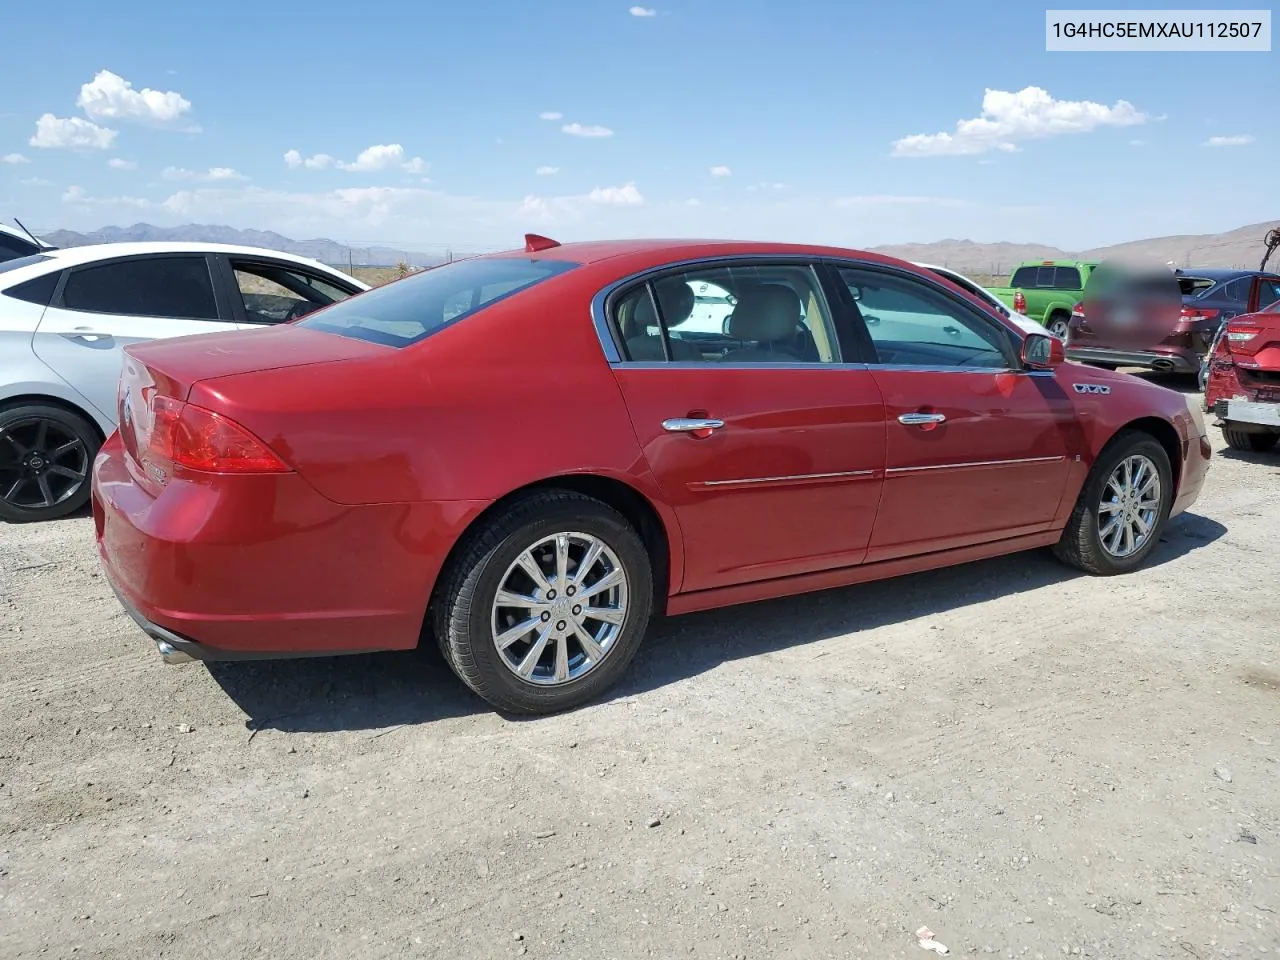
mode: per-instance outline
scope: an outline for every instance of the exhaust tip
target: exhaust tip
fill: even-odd
[[[188,663],[194,660],[190,655],[180,650],[165,640],[157,640],[156,643],[157,650],[163,662],[172,665]]]

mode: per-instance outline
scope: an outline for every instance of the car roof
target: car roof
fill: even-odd
[[[876,253],[849,248],[822,245],[715,239],[675,239],[667,238],[568,242],[538,250],[531,256],[588,264],[619,258],[628,258],[640,261],[651,261],[653,265],[705,258],[769,255],[848,258],[897,266],[914,267],[910,262]],[[513,249],[486,255],[493,257],[530,256],[528,249]]]
[[[4,286],[49,272],[122,257],[169,253],[189,253],[194,254],[217,253],[246,257],[266,257],[338,275],[367,290],[368,284],[315,260],[268,248],[233,244],[174,241],[149,241],[93,244],[40,251],[41,260],[4,276]]]
[[[1251,269],[1229,268],[1180,268],[1176,276],[1194,279],[1199,278],[1218,281],[1257,275],[1259,271]]]

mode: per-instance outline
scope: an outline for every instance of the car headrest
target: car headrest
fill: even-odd
[[[654,285],[655,292],[660,304],[664,320],[668,328],[676,327],[687,321],[693,310],[695,303],[694,293],[688,283],[678,279],[659,280]],[[632,335],[642,335],[646,327],[657,325],[651,301],[647,296],[641,296],[638,301],[633,317],[634,331]]]
[[[791,288],[774,284],[766,284],[745,289],[730,316],[729,335],[737,340],[770,343],[784,340],[794,336],[802,318],[802,307],[800,298]]]

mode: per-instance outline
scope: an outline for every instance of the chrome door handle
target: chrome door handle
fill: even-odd
[[[695,432],[715,430],[724,427],[724,420],[712,418],[671,418],[663,421],[662,425],[663,429],[669,432]]]
[[[916,412],[912,413],[904,413],[898,417],[898,421],[904,425],[924,425],[939,424],[945,422],[946,418],[944,414],[938,413],[931,413]]]

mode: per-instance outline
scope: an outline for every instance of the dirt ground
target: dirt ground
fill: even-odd
[[[1077,576],[1039,552],[876,584],[659,623],[614,698],[568,715],[514,723],[489,712],[433,658],[416,654],[255,665],[166,667],[118,606],[95,566],[90,518],[0,529],[0,958],[349,958],[926,957],[912,933],[927,924],[955,956],[1246,959],[1280,954],[1280,548],[1280,456],[1218,455],[1201,502],[1171,526],[1147,570],[1112,581]]]

